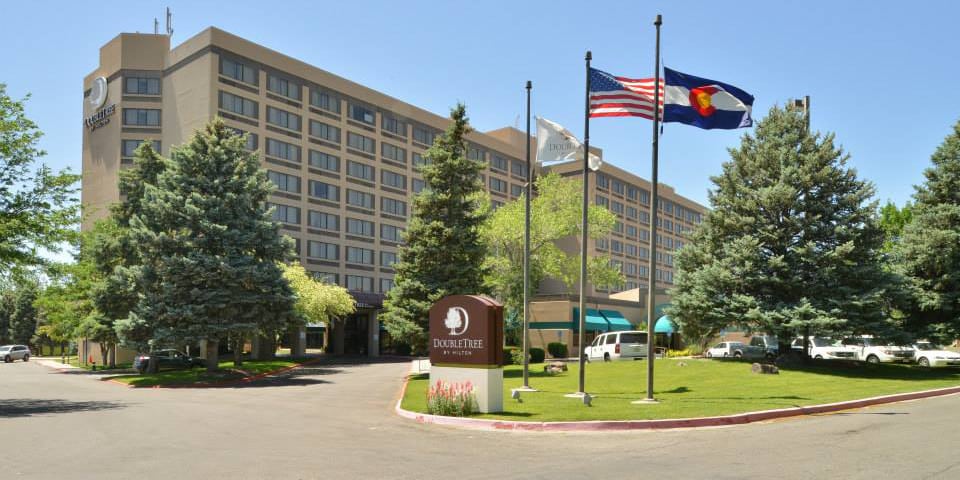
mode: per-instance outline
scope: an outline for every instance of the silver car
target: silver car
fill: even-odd
[[[1,357],[6,364],[17,360],[21,360],[25,362],[29,361],[30,355],[30,351],[28,347],[23,345],[7,345],[3,346],[0,346],[0,359]]]

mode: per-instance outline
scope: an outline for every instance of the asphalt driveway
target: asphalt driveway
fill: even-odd
[[[692,430],[589,433],[479,432],[416,424],[392,414],[407,362],[370,363],[324,362],[292,371],[280,377],[239,387],[206,389],[131,389],[96,380],[85,374],[63,375],[35,363],[0,364],[0,469],[4,478],[147,479],[288,478],[568,478],[798,478],[960,478],[960,432],[960,396],[950,396],[828,415],[733,427]]]

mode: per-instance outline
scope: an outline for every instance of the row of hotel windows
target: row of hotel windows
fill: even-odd
[[[650,220],[650,214],[646,211],[639,210],[635,207],[627,205],[615,200],[610,200],[606,197],[600,195],[596,195],[595,200],[596,204],[607,208],[614,213],[628,218],[634,220],[638,220],[642,223],[649,224]],[[658,214],[657,221],[657,226],[677,234],[684,234],[692,231],[692,228],[681,224],[679,221],[675,222],[672,220],[664,218]]]
[[[374,278],[360,275],[345,275],[343,286],[351,291],[364,292],[374,292]],[[339,275],[335,273],[323,272],[312,272],[314,277],[329,283],[339,284]],[[394,285],[394,280],[391,278],[381,278],[379,282],[380,284],[380,292],[386,294]]]
[[[307,257],[318,259],[336,261],[340,260],[341,245],[311,240],[307,242]],[[351,263],[365,265],[374,265],[376,256],[375,250],[361,247],[344,246],[345,258],[346,262]],[[381,267],[392,268],[397,261],[397,253],[390,251],[381,251],[379,257],[379,264]]]
[[[600,250],[609,250],[614,253],[623,254],[630,256],[638,256],[641,258],[649,258],[649,251],[646,247],[642,247],[633,243],[620,241],[615,239],[600,238],[595,241],[596,248]],[[663,236],[658,234],[658,246],[662,246],[669,251],[673,251],[680,250],[684,244],[682,241]],[[669,264],[672,264],[672,256],[670,256]],[[664,261],[659,255],[657,260]],[[647,232],[647,240],[650,234]]]
[[[335,232],[339,232],[341,228],[339,215],[316,211],[308,209],[307,222],[307,227]],[[286,224],[301,225],[301,208],[292,206],[268,203],[268,207],[274,207],[273,219]],[[371,238],[375,238],[375,223],[372,221],[346,217],[345,233],[352,235]],[[402,235],[404,228],[390,224],[380,223],[380,236],[381,240],[398,243],[402,242]]]
[[[630,185],[616,179],[612,179],[603,173],[597,173],[597,185],[599,189],[608,190],[632,200],[639,201],[640,204],[649,205],[650,201],[650,195],[647,190]],[[658,210],[685,220],[690,223],[699,224],[701,221],[701,214],[676,204],[669,200],[659,199]]]
[[[259,87],[259,70],[255,67],[227,57],[220,57],[220,73],[225,76],[255,87]],[[297,102],[302,102],[302,86],[297,81],[280,74],[267,73],[267,91]],[[310,105],[337,116],[341,115],[341,96],[318,86],[309,87],[310,95]],[[236,95],[220,91],[220,108],[250,117],[258,117],[258,106],[257,102]],[[301,119],[299,115],[268,106],[267,121],[277,126],[297,131],[301,131]],[[376,127],[376,114],[373,108],[353,101],[348,101],[347,118],[372,127]],[[511,160],[508,167],[508,159],[494,152],[490,152],[490,168],[524,177],[527,173],[526,164],[517,160]],[[397,136],[408,138],[408,122],[385,112],[381,114],[381,130]],[[412,137],[414,142],[427,146],[432,145],[437,132],[431,128],[413,124]],[[486,157],[486,152],[477,146],[471,146],[468,150],[469,158],[483,161]],[[323,138],[321,134],[315,132],[311,124],[311,134]],[[373,153],[372,143],[370,149],[366,152]]]

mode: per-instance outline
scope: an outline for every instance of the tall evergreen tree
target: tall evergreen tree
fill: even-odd
[[[394,265],[396,272],[394,288],[387,294],[382,315],[385,327],[392,337],[406,342],[420,349],[425,349],[428,325],[428,311],[434,302],[445,296],[455,294],[476,294],[485,292],[483,281],[486,272],[483,263],[487,248],[479,236],[479,229],[487,217],[486,200],[480,175],[485,166],[483,162],[468,158],[465,136],[470,130],[465,105],[459,104],[451,110],[451,124],[426,153],[429,164],[420,167],[427,187],[413,198],[413,213],[404,237],[405,245],[400,248],[399,262]]]
[[[242,348],[244,339],[256,334],[280,331],[294,315],[294,296],[278,264],[291,254],[291,244],[281,234],[266,203],[273,186],[260,166],[255,153],[245,150],[245,139],[216,119],[195,133],[187,143],[173,149],[168,165],[158,177],[156,185],[146,185],[140,214],[133,214],[130,222],[134,240],[138,242],[145,262],[139,269],[143,295],[132,315],[132,320],[149,325],[155,344],[172,345],[206,340],[207,344],[207,366],[209,370],[217,369],[219,341],[230,339],[234,349]]]
[[[731,160],[723,164],[721,174],[711,179],[717,187],[708,194],[712,208],[687,245],[678,253],[676,286],[668,313],[701,336],[733,324],[779,335],[782,349],[792,336],[808,333],[862,333],[891,334],[893,327],[887,320],[887,296],[897,289],[892,276],[883,269],[880,254],[884,236],[877,222],[873,185],[857,178],[856,172],[847,166],[848,155],[834,145],[834,136],[809,133],[801,112],[773,107],[766,118],[759,122],[754,135],[744,134],[740,147],[730,150]]]
[[[923,185],[916,187],[911,221],[904,227],[901,240],[894,249],[894,257],[898,270],[908,278],[914,298],[907,325],[908,329],[918,335],[942,341],[960,337],[960,121],[931,157],[933,165],[924,172],[926,179]]]
[[[4,288],[5,289],[0,290],[0,344],[7,344],[11,342],[10,329],[10,323],[13,313],[15,294],[12,290]]]

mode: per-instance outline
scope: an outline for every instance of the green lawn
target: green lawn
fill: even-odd
[[[522,385],[520,366],[506,366],[504,372],[504,412],[497,414],[477,414],[477,418],[504,419],[524,421],[603,420],[633,420],[702,417],[828,403],[898,393],[960,385],[960,371],[953,369],[924,369],[902,365],[843,367],[824,364],[781,371],[779,375],[763,375],[751,373],[751,363],[731,361],[658,359],[655,365],[655,396],[661,403],[652,405],[633,405],[630,401],[645,398],[646,378],[646,361],[587,364],[586,391],[595,397],[591,408],[583,406],[579,399],[563,397],[578,389],[578,364],[570,364],[570,371],[554,376],[544,376],[541,365],[530,365],[530,385],[539,392],[522,394],[520,403],[510,398],[510,389]],[[429,381],[425,374],[410,379],[402,404],[404,409],[426,413],[426,392]]]
[[[106,377],[106,379],[119,381],[137,387],[145,387],[173,385],[195,385],[199,386],[214,383],[233,380],[239,380],[247,377],[269,372],[302,363],[306,359],[277,359],[266,361],[245,361],[240,369],[234,369],[232,360],[219,362],[220,371],[208,374],[205,369],[197,367],[191,370],[163,370],[155,374],[133,375],[121,375]]]

